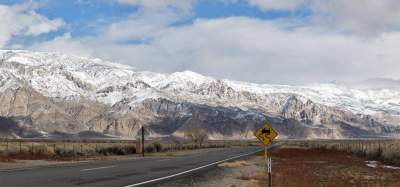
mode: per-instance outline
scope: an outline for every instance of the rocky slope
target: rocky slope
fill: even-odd
[[[60,138],[67,137],[107,137],[134,138],[141,126],[148,126],[148,134],[153,137],[174,136],[183,136],[194,129],[201,129],[207,132],[210,139],[246,139],[253,138],[252,132],[264,121],[269,121],[280,133],[280,138],[339,138],[397,136],[400,132],[400,84],[395,81],[390,81],[390,86],[382,87],[384,80],[375,81],[373,85],[350,83],[334,83],[303,86],[263,85],[226,80],[218,80],[188,71],[174,73],[169,75],[137,70],[131,67],[95,59],[64,55],[57,53],[44,53],[24,51],[10,51],[2,50],[0,54],[0,135],[20,138],[35,137]]]

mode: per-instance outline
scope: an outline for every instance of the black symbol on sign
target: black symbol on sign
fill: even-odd
[[[262,129],[261,134],[267,134],[267,135],[271,134],[271,133],[270,129]]]

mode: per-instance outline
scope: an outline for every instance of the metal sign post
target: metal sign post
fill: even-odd
[[[270,157],[268,157],[268,183],[269,185],[267,186],[272,187],[272,158]]]
[[[266,123],[264,125],[255,132],[255,135],[264,146],[264,159],[268,175],[268,179],[267,183],[269,187],[272,187],[272,159],[269,155],[268,157],[268,146],[278,135],[276,131]]]
[[[268,146],[264,146],[264,159],[266,168],[267,176],[268,179],[267,184],[268,187],[272,187],[272,160],[271,156],[268,156]]]

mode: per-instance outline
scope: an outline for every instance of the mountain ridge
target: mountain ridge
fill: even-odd
[[[37,113],[18,113],[11,115],[12,108],[0,107],[4,112],[0,116],[10,118],[29,117],[34,124],[25,125],[47,137],[55,131],[50,125],[61,125],[63,133],[77,133],[88,130],[123,138],[134,138],[137,131],[142,125],[154,127],[149,129],[150,135],[155,137],[176,135],[180,137],[187,128],[202,128],[208,130],[211,139],[228,139],[232,137],[250,139],[256,125],[268,119],[281,122],[272,125],[284,132],[281,137],[298,138],[334,138],[388,136],[396,136],[399,130],[400,100],[400,90],[395,88],[369,89],[359,89],[340,84],[319,84],[300,86],[258,84],[212,78],[189,71],[163,74],[139,70],[130,66],[117,64],[94,58],[87,58],[54,53],[1,50],[0,55],[0,94],[4,101],[23,100],[12,96],[21,87],[29,92],[24,97],[33,100],[40,97],[44,106],[58,106],[62,121],[43,120],[45,124],[37,124]],[[176,110],[159,110],[153,106],[164,106],[166,102],[168,107],[187,106]],[[304,134],[295,135],[281,126],[291,126],[287,129],[305,129]],[[233,133],[224,134],[216,124],[237,130]],[[22,103],[10,103],[15,108],[22,107]],[[241,119],[234,116],[246,116],[251,114],[252,117]],[[162,127],[162,124],[169,124],[177,128]],[[59,107],[75,103],[77,107]],[[223,113],[216,117],[211,112]],[[47,111],[38,115],[43,117]],[[179,121],[174,125],[174,120]]]

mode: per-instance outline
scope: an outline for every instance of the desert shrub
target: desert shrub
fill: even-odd
[[[354,154],[359,157],[366,157],[365,151],[362,149],[356,149],[353,151],[353,155]]]
[[[97,154],[104,155],[106,156],[110,154],[109,150],[108,149],[104,147],[99,147],[101,148],[96,148],[95,150]]]
[[[370,160],[380,160],[382,155],[382,148],[379,146],[375,146],[366,150],[366,158]]]
[[[130,154],[135,154],[136,152],[136,147],[134,146],[126,146],[125,148],[127,153]]]
[[[161,152],[162,150],[162,146],[160,142],[155,142],[153,143],[154,151],[157,152]]]
[[[145,152],[150,153],[151,153],[155,152],[155,149],[153,145],[147,145],[145,148]]]
[[[55,149],[55,153],[57,156],[64,157],[71,157],[75,156],[75,154],[73,150],[68,150],[57,148]]]
[[[132,154],[136,153],[136,148],[133,146],[127,146],[123,147],[119,146],[114,146],[112,147],[104,147],[96,148],[96,153],[98,154],[107,156],[108,155],[123,155]]]
[[[191,144],[187,145],[184,145],[183,148],[185,150],[190,150],[194,149],[193,145]]]
[[[182,150],[183,149],[183,145],[181,144],[177,144],[173,146],[173,149],[176,150]]]
[[[5,156],[7,155],[5,151],[0,151],[0,157]]]
[[[36,146],[33,151],[34,154],[39,155],[54,155],[54,151],[53,153],[52,148],[47,147],[49,146],[43,145],[38,145],[40,146]]]
[[[84,151],[85,155],[97,155],[97,154],[96,150],[92,149],[89,149]]]
[[[330,145],[329,149],[334,150],[339,150],[339,149],[338,145],[332,144],[334,145]]]
[[[393,149],[385,149],[382,153],[382,160],[384,163],[393,165],[400,166],[400,154],[399,150]]]
[[[111,154],[118,155],[125,155],[127,154],[125,149],[122,147],[115,146],[113,147],[109,147],[108,150]]]
[[[166,152],[174,150],[173,146],[169,144],[165,146],[162,146],[162,152]]]

